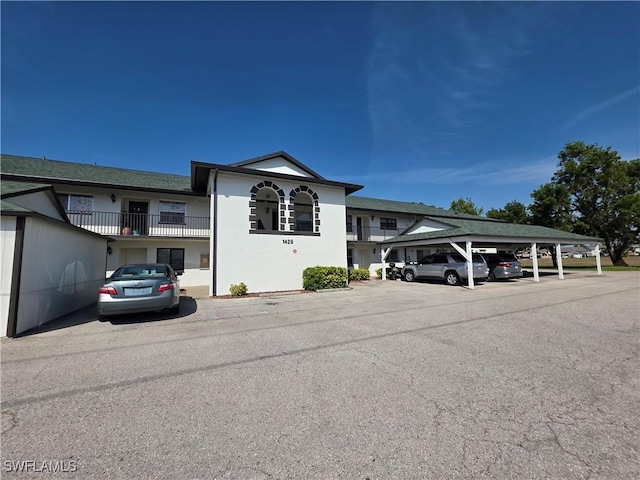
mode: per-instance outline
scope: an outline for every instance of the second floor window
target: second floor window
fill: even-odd
[[[307,193],[299,192],[294,199],[294,207],[295,231],[309,232],[313,232],[313,199]]]
[[[91,213],[93,210],[93,197],[84,195],[60,194],[58,197],[60,201],[66,212],[75,213]]]
[[[386,230],[397,230],[397,221],[396,219],[388,218],[380,218],[380,228]]]
[[[160,213],[160,219],[159,223],[166,224],[172,224],[185,225],[185,220],[186,206],[184,203],[176,202],[171,202],[161,201],[159,209]]]

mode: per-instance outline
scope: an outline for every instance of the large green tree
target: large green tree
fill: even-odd
[[[567,189],[571,199],[571,205],[575,219],[572,230],[577,233],[602,237],[612,261],[615,265],[626,265],[622,255],[632,244],[638,241],[640,222],[640,159],[625,161],[610,147],[604,148],[597,145],[588,145],[580,141],[566,144],[564,149],[558,154],[559,162],[557,170],[552,179],[553,184]]]
[[[527,210],[527,206],[515,200],[507,203],[503,209],[496,209],[492,208],[488,210],[486,216],[489,218],[503,220],[510,223],[521,224],[526,224],[530,223],[530,217]]]
[[[548,183],[543,185],[532,193],[533,203],[528,206],[531,213],[531,223],[556,229],[567,231],[571,230],[573,219],[571,200],[571,196],[567,187],[564,185],[556,183]]]
[[[474,215],[480,216],[483,212],[483,208],[476,206],[474,202],[468,197],[465,199],[461,197],[457,199],[452,201],[450,205],[449,210],[458,213]]]

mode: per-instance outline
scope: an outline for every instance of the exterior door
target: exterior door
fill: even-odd
[[[357,252],[358,256],[357,261],[359,269],[360,268],[369,268],[371,264],[371,253],[369,249],[358,249]]]
[[[357,217],[356,220],[356,224],[357,240],[360,241],[364,240],[364,231],[362,217]]]
[[[148,215],[148,202],[143,202],[129,201],[129,216],[131,229],[133,234],[144,235],[148,235],[148,225],[147,221]]]

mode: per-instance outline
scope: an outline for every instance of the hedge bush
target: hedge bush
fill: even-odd
[[[358,269],[353,269],[349,271],[350,276],[350,280],[369,280],[371,275],[369,270],[365,268],[356,268]]]
[[[240,284],[232,284],[230,287],[230,292],[232,296],[242,296],[247,294],[247,285],[241,282]]]
[[[317,290],[333,288],[344,288],[347,284],[347,269],[343,267],[325,266],[307,267],[303,272],[303,288],[306,290]]]
[[[378,268],[376,271],[376,276],[381,279],[382,277],[382,268]]]

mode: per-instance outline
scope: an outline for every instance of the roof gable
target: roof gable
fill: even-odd
[[[307,166],[300,162],[290,155],[283,151],[272,153],[240,162],[229,164],[233,167],[241,167],[289,175],[308,177],[319,179],[324,179],[322,177]]]
[[[54,189],[51,185],[18,182],[6,180],[2,177],[0,180],[0,188],[3,210],[10,212],[31,212],[68,223],[68,219]]]
[[[418,221],[405,232],[404,231],[404,235],[412,235],[431,232],[438,231],[450,230],[456,227],[450,223],[447,223],[429,218],[424,218]]]

